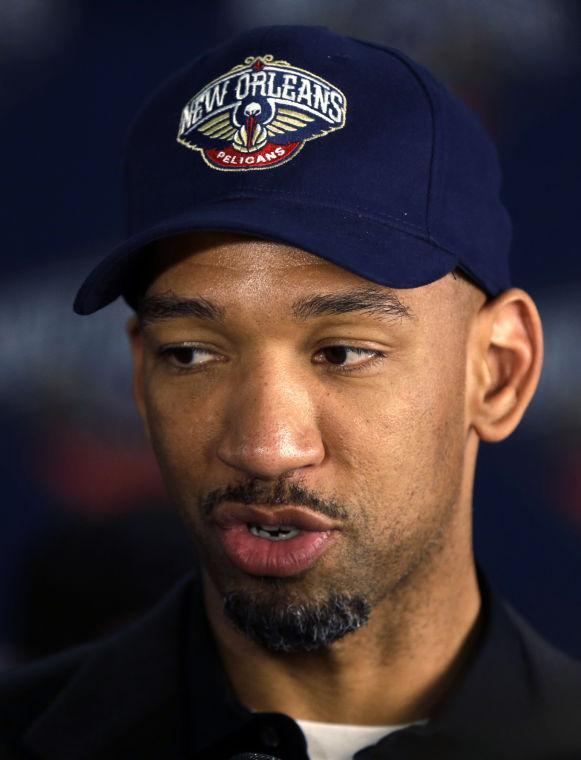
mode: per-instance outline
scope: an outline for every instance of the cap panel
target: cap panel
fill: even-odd
[[[510,218],[500,199],[501,172],[496,148],[475,114],[425,68],[401,52],[392,50],[416,77],[430,102],[433,128],[433,145],[426,226],[430,239],[445,249],[457,252],[460,256],[462,269],[489,293],[494,294],[510,287],[509,255],[512,229]]]

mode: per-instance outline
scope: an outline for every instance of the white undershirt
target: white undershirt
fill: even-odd
[[[413,724],[390,725],[384,726],[367,726],[336,724],[295,719],[303,732],[307,741],[307,750],[310,760],[352,760],[354,754],[365,747],[375,744],[382,738],[395,731],[411,725],[427,723],[427,720],[418,721]]]

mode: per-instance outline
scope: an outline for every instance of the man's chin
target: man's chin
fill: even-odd
[[[327,647],[363,626],[368,622],[372,607],[366,597],[332,594],[320,601],[305,597],[291,600],[284,593],[274,600],[269,594],[258,594],[240,590],[227,592],[223,595],[225,616],[241,632],[257,644],[271,651],[283,653],[314,651]],[[269,587],[285,585],[281,579],[264,580]]]

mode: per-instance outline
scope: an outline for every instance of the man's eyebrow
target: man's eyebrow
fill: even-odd
[[[373,287],[352,289],[331,293],[309,295],[296,299],[292,306],[292,315],[296,320],[303,321],[325,315],[339,315],[356,312],[364,312],[385,319],[409,319],[413,316],[410,308],[403,303],[397,295],[388,289],[382,290]],[[223,325],[226,319],[226,309],[207,299],[200,297],[182,298],[170,292],[143,298],[136,311],[142,324],[148,324],[161,320],[180,317],[193,317]]]
[[[412,317],[411,309],[402,302],[395,293],[387,289],[368,288],[358,288],[327,294],[318,294],[297,299],[293,304],[293,316],[300,320],[326,315],[344,314],[354,312],[365,312],[379,317],[392,319],[397,318],[401,319]]]
[[[144,325],[171,318],[186,317],[196,317],[200,319],[224,324],[226,313],[225,309],[207,299],[199,297],[191,298],[183,298],[169,292],[158,295],[154,295],[143,297],[137,307],[137,315],[140,321]]]

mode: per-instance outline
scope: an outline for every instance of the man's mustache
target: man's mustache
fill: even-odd
[[[257,479],[253,479],[248,482],[216,489],[208,493],[202,500],[202,511],[206,517],[210,517],[214,509],[223,501],[232,501],[250,505],[295,505],[307,507],[313,511],[333,519],[344,520],[348,519],[348,511],[334,499],[321,498],[309,491],[298,482],[294,481],[290,482],[282,478],[273,485],[262,482]]]

